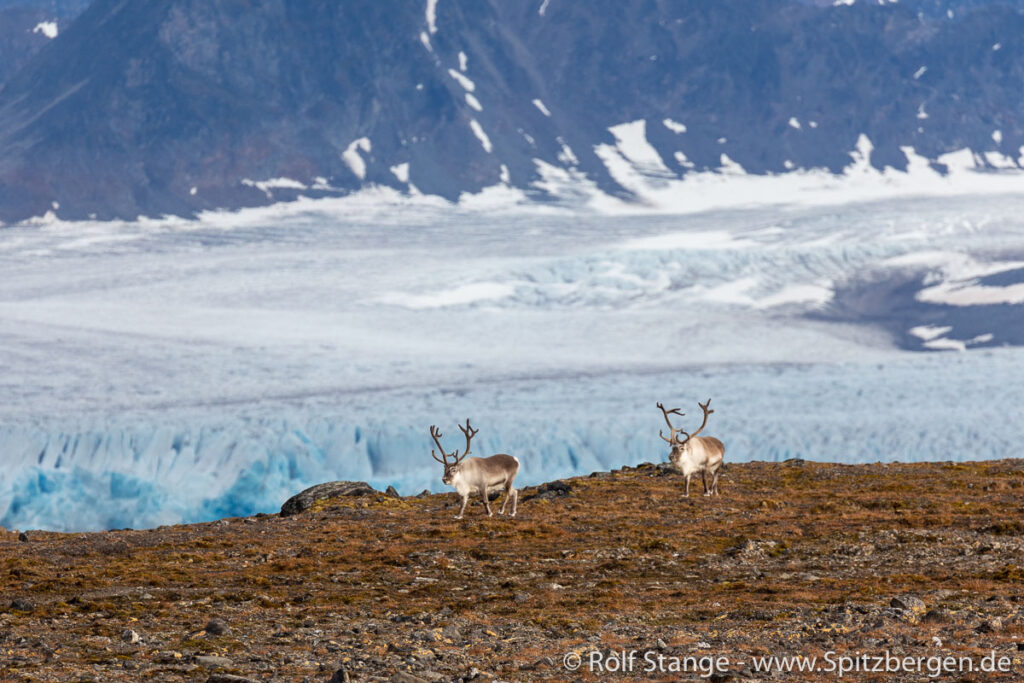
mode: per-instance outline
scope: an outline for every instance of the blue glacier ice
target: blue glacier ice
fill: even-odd
[[[646,374],[579,376],[517,380],[450,391],[379,392],[370,402],[336,406],[286,407],[244,417],[180,415],[170,420],[139,421],[115,419],[62,425],[52,432],[30,425],[5,425],[5,461],[17,474],[3,478],[0,527],[71,530],[140,527],[276,511],[287,497],[313,484],[336,479],[364,480],[380,489],[392,484],[403,494],[443,490],[440,467],[430,456],[428,425],[436,423],[460,445],[455,423],[469,416],[481,432],[473,445],[475,453],[509,452],[521,458],[520,486],[647,461],[663,461],[668,453],[657,434],[662,425],[657,400],[681,406],[691,419],[698,400],[713,397],[714,414],[707,429],[725,440],[727,462],[797,458],[846,462],[964,460],[1018,457],[1024,434],[1024,352],[1014,348],[950,355],[920,355],[874,364],[678,367]],[[726,468],[722,490],[730,484]]]

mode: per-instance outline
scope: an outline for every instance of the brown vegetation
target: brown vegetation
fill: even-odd
[[[293,517],[263,516],[149,530],[73,534],[0,532],[0,679],[14,681],[208,680],[328,680],[341,668],[356,682],[408,671],[425,680],[487,679],[512,680],[679,680],[681,675],[569,673],[562,667],[563,654],[598,649],[654,651],[671,656],[726,655],[749,675],[751,655],[846,653],[981,656],[992,650],[1013,660],[1013,671],[1001,677],[975,673],[974,680],[1019,680],[1024,674],[1018,643],[1024,632],[1024,499],[1024,461],[846,466],[808,462],[730,464],[723,473],[720,498],[680,497],[682,477],[652,465],[569,480],[570,494],[534,497],[524,489],[517,519],[487,518],[478,500],[455,522],[455,493],[399,499],[382,495],[340,498]],[[772,680],[821,680],[820,674],[775,674]],[[884,680],[880,674],[860,675],[848,680]]]

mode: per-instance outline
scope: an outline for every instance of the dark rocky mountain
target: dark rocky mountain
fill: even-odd
[[[610,2],[439,0],[431,23],[427,4],[377,0],[331,3],[308,0],[98,0],[6,81],[0,91],[0,221],[17,221],[52,209],[65,218],[190,214],[203,209],[264,204],[297,196],[346,193],[369,183],[453,197],[507,180],[538,195],[536,159],[584,173],[608,191],[624,195],[593,148],[614,141],[608,127],[640,119],[647,121],[647,138],[673,174],[719,168],[723,152],[752,173],[783,172],[793,167],[845,168],[860,133],[872,139],[875,166],[906,167],[905,145],[933,160],[952,150],[1000,151],[1015,160],[1024,139],[1024,16],[1019,2],[932,0],[827,6],[805,1],[754,0]],[[255,182],[280,178],[299,181],[260,187]],[[686,125],[685,134],[664,125],[666,118]]]

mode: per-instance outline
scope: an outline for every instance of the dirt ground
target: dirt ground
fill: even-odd
[[[1023,680],[1024,654],[1024,461],[843,466],[808,462],[729,464],[718,497],[682,496],[682,477],[654,464],[567,480],[564,486],[522,490],[517,518],[487,517],[478,501],[457,522],[455,493],[409,498],[374,495],[334,499],[293,517],[267,515],[153,529],[70,534],[0,531],[0,681],[333,681],[812,680],[847,680],[935,680],[928,667],[949,666],[941,680]],[[815,656],[814,671],[786,671],[785,662],[758,664],[762,657]]]

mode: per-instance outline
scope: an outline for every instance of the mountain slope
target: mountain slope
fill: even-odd
[[[31,57],[57,37],[88,4],[88,0],[0,0],[0,85],[25,64]]]
[[[97,0],[70,28],[6,82],[0,94],[0,221],[17,221],[52,210],[64,218],[126,218],[260,204],[307,195],[344,194],[370,183],[453,198],[504,181],[542,198],[538,162],[587,176],[608,193],[629,194],[608,170],[623,147],[640,142],[643,171],[658,178],[723,167],[732,160],[751,173],[780,173],[793,168],[844,169],[861,133],[873,141],[875,166],[907,167],[906,146],[937,163],[941,154],[964,148],[1001,154],[978,164],[1011,165],[1024,141],[1024,49],[1015,38],[1024,32],[1024,17],[1016,7],[992,2],[947,16],[897,4],[818,7],[808,3],[747,0],[682,5],[655,0],[632,3],[511,3],[450,0],[424,4],[363,0],[328,6],[310,1],[154,0],[143,3]]]

